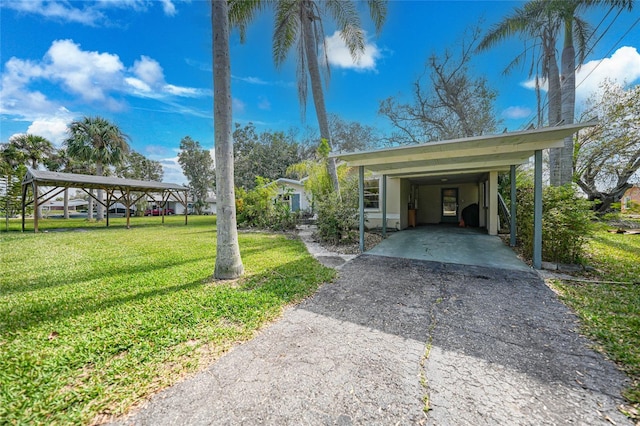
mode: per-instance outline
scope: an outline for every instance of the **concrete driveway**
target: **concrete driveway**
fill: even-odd
[[[337,282],[324,285],[316,295],[286,312],[283,318],[261,332],[256,338],[231,351],[205,371],[153,397],[150,402],[118,424],[155,425],[263,424],[276,425],[416,425],[548,425],[566,424],[589,425],[632,424],[616,409],[626,377],[590,347],[590,342],[576,333],[577,320],[533,272],[368,255],[364,254],[342,266]]]

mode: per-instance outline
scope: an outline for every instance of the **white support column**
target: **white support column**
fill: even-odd
[[[498,172],[494,171],[489,172],[488,190],[488,194],[489,200],[488,199],[487,224],[487,230],[489,235],[498,235],[498,186],[497,173]]]
[[[382,181],[382,234],[383,238],[386,238],[387,230],[387,216],[386,212],[387,200],[387,176],[383,174]]]
[[[515,248],[516,244],[517,221],[516,212],[516,198],[517,194],[516,189],[516,166],[511,164],[510,169],[510,217],[510,246]]]

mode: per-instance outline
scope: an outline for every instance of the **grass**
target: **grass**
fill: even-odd
[[[123,228],[124,219],[115,219],[110,229],[81,220],[44,220],[40,229],[53,229],[56,225],[85,231],[34,233],[4,232],[0,236],[0,359],[0,423],[19,424],[84,424],[101,421],[124,412],[136,402],[213,361],[235,344],[251,338],[260,328],[280,315],[284,307],[312,294],[321,283],[332,279],[335,272],[322,266],[309,255],[301,242],[284,236],[260,233],[240,234],[240,245],[246,272],[245,277],[235,282],[211,282],[215,259],[215,217],[192,217],[184,227],[184,217],[168,217],[163,227],[159,218],[134,218],[132,230]]]
[[[566,281],[557,282],[555,285],[562,299],[581,317],[583,332],[595,340],[602,351],[625,371],[631,379],[631,386],[622,393],[636,409],[640,411],[640,235],[624,235],[608,233],[604,228],[596,232],[588,246],[588,263],[597,269],[594,280],[622,282],[627,284],[589,283]]]

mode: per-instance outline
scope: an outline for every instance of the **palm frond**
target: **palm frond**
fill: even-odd
[[[294,44],[298,41],[301,36],[300,24],[302,3],[297,0],[282,0],[277,3],[275,14],[275,23],[273,37],[273,45],[272,52],[276,66],[279,67],[284,62],[289,51]]]

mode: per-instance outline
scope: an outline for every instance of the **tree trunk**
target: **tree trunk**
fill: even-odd
[[[307,65],[311,82],[312,93],[320,132],[321,139],[326,139],[331,149],[333,149],[323,92],[322,85],[322,81],[319,69],[317,50],[315,45],[312,21],[313,21],[313,10],[305,10],[309,19],[302,17],[303,33]],[[327,163],[327,168],[332,184],[334,190],[339,196],[340,190],[336,164],[334,158],[328,158]]]
[[[215,279],[234,279],[242,275],[244,270],[239,248],[237,229],[234,184],[234,166],[232,132],[231,81],[229,38],[228,1],[211,0],[212,10],[213,50],[214,119],[215,156],[218,202],[216,260],[214,274]]]
[[[99,201],[97,204],[97,220],[100,221],[104,219],[104,207],[101,203],[103,202],[103,192],[100,188],[97,191],[97,198]],[[102,176],[103,174],[103,166],[101,161],[97,161],[96,164],[96,175],[98,176]]]
[[[91,196],[89,197],[88,214],[88,220],[91,221],[93,220],[94,206],[94,201],[95,201],[93,197],[94,191],[93,189],[90,189],[90,192]]]
[[[548,57],[548,94],[549,98],[548,117],[548,126],[556,126],[562,120],[561,109],[561,90],[560,77],[555,52],[555,39],[549,41],[550,46],[547,53]],[[562,148],[551,148],[549,151],[550,182],[552,186],[557,186],[561,185],[561,168],[560,164],[562,153]]]
[[[562,109],[562,113],[563,125],[571,124],[574,122],[575,106],[575,51],[572,38],[572,21],[565,22],[565,38],[564,47],[562,53],[562,73],[561,77]],[[562,148],[560,162],[560,185],[564,185],[572,182],[573,178],[573,164],[574,142],[573,135],[564,138],[564,147]]]

